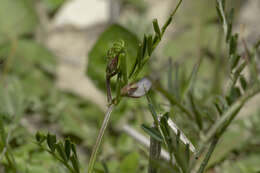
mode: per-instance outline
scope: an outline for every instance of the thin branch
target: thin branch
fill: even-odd
[[[158,167],[159,166],[153,163],[159,161],[160,157],[161,149],[161,143],[162,142],[158,141],[152,137],[150,137],[150,149],[149,158],[148,173],[157,173]],[[153,129],[157,129],[158,128],[154,125]]]
[[[212,154],[215,148],[217,143],[218,143],[219,138],[215,137],[212,141],[209,149],[199,169],[197,173],[203,173],[205,169]]]
[[[242,106],[252,97],[260,93],[260,85],[256,85],[256,86],[250,89],[227,110],[221,117],[211,128],[204,138],[199,151],[198,152],[196,157],[199,157],[204,151],[209,141],[216,135],[219,137],[223,134],[226,129],[230,124],[231,122],[235,117],[238,113]]]
[[[227,36],[227,34],[228,26],[226,17],[225,12],[223,7],[224,5],[223,6],[223,1],[221,0],[217,0],[217,1],[219,8],[220,14],[223,20],[223,28],[225,36]]]
[[[238,111],[241,107],[242,106],[252,97],[260,92],[260,85],[258,85],[254,87],[247,92],[231,106],[221,117],[212,127],[206,135],[204,141],[207,142],[214,136],[219,128],[224,125],[226,121],[227,121],[231,118],[234,118],[231,116],[236,116],[237,114],[234,115],[234,113]]]
[[[110,118],[110,116],[113,110],[114,105],[112,103],[108,108],[103,121],[102,125],[98,134],[98,136],[96,142],[92,151],[92,152],[89,163],[88,172],[88,173],[92,173],[94,168],[94,165],[95,163],[98,150],[100,147],[101,142],[105,131],[108,124],[108,122]]]

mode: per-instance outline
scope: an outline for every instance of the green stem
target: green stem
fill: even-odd
[[[203,173],[205,169],[212,154],[215,148],[217,143],[218,143],[219,138],[217,137],[215,137],[212,141],[209,149],[199,169],[197,173]]]
[[[223,1],[221,0],[217,0],[218,5],[220,12],[221,15],[223,20],[223,28],[225,36],[227,36],[228,26],[226,17],[225,12],[223,6],[224,8]]]
[[[205,137],[204,141],[207,143],[216,133],[221,126],[222,126],[231,118],[233,119],[234,117],[232,116],[236,116],[238,112],[237,111],[252,97],[260,92],[260,85],[257,85],[249,90],[228,109],[221,117],[220,120],[219,120],[214,124]]]
[[[231,122],[235,117],[238,113],[242,106],[252,97],[260,93],[260,85],[256,85],[256,86],[250,89],[227,110],[221,117],[211,128],[204,138],[199,151],[198,152],[196,157],[199,157],[204,151],[208,143],[216,134],[219,139]],[[195,160],[193,160],[192,167],[194,166],[195,162]]]
[[[160,158],[161,148],[161,142],[151,137],[150,138],[150,145],[149,162],[148,173],[157,173],[158,167],[158,165],[157,164]],[[158,127],[154,126],[153,128],[158,130]]]
[[[178,9],[182,2],[182,0],[180,0],[177,5],[173,12],[171,14],[168,19],[163,26],[161,30],[161,35],[162,37],[164,33],[168,26],[171,22],[173,17],[176,13]]]
[[[95,144],[90,158],[88,170],[88,173],[92,173],[94,169],[94,165],[96,160],[97,153],[100,147],[102,139],[104,135],[104,133],[108,124],[108,122],[114,106],[112,103],[108,108],[106,113],[101,127]]]

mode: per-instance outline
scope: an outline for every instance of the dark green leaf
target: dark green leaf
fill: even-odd
[[[219,104],[220,103],[215,102],[214,104],[220,116],[221,114],[222,116],[223,111]]]
[[[141,125],[143,126],[141,126],[144,131],[149,135],[156,140],[160,141],[161,143],[163,140],[163,139],[159,131],[144,124]]]
[[[178,151],[179,150],[180,142],[180,137],[181,133],[179,129],[178,129],[176,137],[176,150]]]
[[[149,35],[147,39],[147,48],[148,54],[150,57],[152,53],[153,41],[153,36],[151,35]]]
[[[230,65],[231,63],[231,69],[233,69],[237,66],[239,61],[241,57],[240,56],[236,54],[232,54],[230,57],[230,62],[231,60]]]
[[[56,137],[56,135],[48,133],[47,136],[47,143],[49,147],[49,148],[53,153],[55,151]]]
[[[156,126],[159,125],[158,118],[158,116],[155,110],[155,108],[152,103],[151,98],[150,99],[149,95],[145,95],[148,97],[146,97],[148,101],[148,106],[149,110],[151,113],[153,117],[154,121],[156,124]]]
[[[160,122],[160,127],[164,135],[164,136],[166,139],[167,141],[167,138],[170,139],[170,133],[169,129],[168,122],[167,123],[169,116],[168,118],[168,113],[166,113],[161,117]]]
[[[244,69],[246,67],[247,63],[245,60],[244,62],[239,65],[235,71],[234,75],[234,79],[232,79],[236,82],[239,77],[241,73]]]
[[[68,159],[66,155],[65,149],[63,144],[60,140],[55,146],[56,149],[62,159],[66,162],[68,161]]]
[[[240,76],[239,81],[240,79],[240,83],[244,91],[247,89],[247,82],[244,76]]]
[[[227,96],[227,101],[229,105],[230,105],[240,97],[241,95],[240,89],[237,87],[233,87],[230,92],[228,98]]]
[[[189,144],[184,145],[186,146],[185,149],[185,154],[187,162],[187,165],[189,165],[190,157],[190,149],[188,148],[190,148]]]
[[[47,136],[43,135],[45,134],[39,131],[38,130],[35,136],[36,139],[39,144],[40,142],[40,144],[45,141],[46,137]]]
[[[161,38],[161,33],[158,23],[157,19],[154,19],[153,22],[153,27],[156,34],[159,38],[160,40]]]
[[[230,41],[230,40],[232,36],[230,35],[232,35],[232,31],[233,23],[232,24],[233,21],[234,9],[232,8],[228,16],[227,27],[227,31],[226,40],[227,42]]]
[[[73,167],[76,172],[79,173],[80,173],[80,169],[78,168],[80,168],[78,159],[76,155],[74,154],[73,154],[70,159]]]
[[[229,48],[230,46],[229,51],[229,55],[235,54],[237,49],[237,46],[238,34],[234,34],[231,38],[229,45],[230,45]]]
[[[77,155],[76,146],[74,143],[71,143],[71,148],[73,153],[76,157],[77,159]]]
[[[223,24],[223,18],[220,11],[219,6],[216,6],[216,8],[218,15],[219,18],[221,23]]]
[[[142,47],[143,48],[142,52],[142,54],[143,52],[142,57],[144,57],[146,52],[147,46],[147,39],[146,35],[144,35]]]
[[[65,152],[68,160],[70,158],[71,148],[71,143],[70,139],[65,139]]]

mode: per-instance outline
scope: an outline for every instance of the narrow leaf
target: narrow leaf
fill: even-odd
[[[70,158],[71,148],[71,143],[70,139],[65,139],[65,152],[68,160]]]
[[[74,154],[73,154],[70,159],[73,167],[76,172],[76,173],[80,173],[79,164],[79,162],[76,155]]]
[[[242,56],[240,56],[236,54],[232,54],[230,57],[230,62],[231,60],[230,65],[231,65],[231,69],[233,69],[237,66],[239,61],[241,57]]]
[[[235,54],[237,49],[237,46],[238,34],[234,34],[231,38],[230,43],[229,42],[230,46],[229,51],[229,55]]]
[[[153,43],[153,39],[152,35],[149,35],[147,39],[147,47],[148,55],[151,56],[152,52]]]
[[[143,48],[142,53],[142,57],[144,57],[146,52],[147,46],[147,36],[144,34],[143,42],[142,47]]]
[[[66,154],[65,149],[61,141],[60,141],[55,145],[58,152],[61,158],[66,162],[68,161]]]
[[[247,82],[244,76],[240,76],[240,80],[239,78],[241,86],[245,92],[246,88],[247,90]]]
[[[159,38],[161,41],[161,33],[158,23],[157,19],[154,19],[153,22],[153,27],[156,34]]]
[[[38,131],[37,132],[35,136],[36,139],[39,144],[40,142],[40,144],[45,141],[46,137],[42,132]]]
[[[162,142],[163,142],[163,139],[159,131],[144,124],[141,125],[142,128],[145,132],[156,140]]]
[[[48,133],[47,136],[47,142],[48,146],[53,153],[55,150],[56,139],[56,135],[55,135]]]

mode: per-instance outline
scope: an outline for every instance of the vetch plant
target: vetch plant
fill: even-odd
[[[151,86],[151,82],[146,78],[141,79],[140,81],[136,81],[136,79],[146,63],[150,58],[153,52],[159,43],[177,10],[181,4],[182,0],[180,0],[175,9],[169,17],[163,26],[160,28],[156,19],[153,21],[153,25],[155,34],[146,36],[145,34],[142,42],[139,46],[135,62],[128,75],[127,71],[126,60],[125,44],[122,40],[115,43],[112,48],[108,52],[108,62],[106,70],[106,78],[107,98],[109,106],[106,113],[101,127],[89,161],[88,173],[92,173],[93,171],[96,158],[103,136],[112,112],[114,106],[120,102],[121,96],[138,97],[136,98],[143,96],[149,90]],[[117,76],[116,83],[116,97],[112,98],[110,81],[112,77]],[[128,84],[129,80],[132,83]]]
[[[227,51],[223,56],[227,57],[228,62],[227,87],[223,92],[208,92],[200,98],[196,95],[196,83],[199,76],[199,72],[202,62],[202,58],[196,63],[188,76],[183,75],[178,73],[179,68],[169,63],[168,88],[164,88],[161,80],[154,80],[153,76],[144,76],[140,75],[145,65],[150,59],[152,54],[162,39],[165,32],[182,1],[180,1],[163,26],[159,27],[157,20],[153,20],[153,26],[154,34],[144,35],[142,42],[138,46],[135,60],[130,69],[127,63],[129,52],[127,52],[127,42],[121,40],[115,41],[106,54],[107,61],[105,78],[108,107],[94,146],[91,155],[88,166],[88,173],[99,171],[94,169],[95,164],[99,149],[111,115],[114,108],[119,104],[122,99],[138,98],[146,96],[149,110],[153,120],[152,124],[142,124],[141,127],[150,137],[148,173],[168,172],[189,173],[204,173],[214,152],[220,143],[221,138],[247,101],[260,92],[257,64],[257,51],[260,44],[259,40],[252,49],[248,49],[245,42],[244,43],[246,52],[241,54],[238,50],[239,35],[232,30],[234,10],[227,12],[224,0],[216,0],[217,10],[221,23]],[[38,145],[44,150],[48,152],[59,161],[72,173],[80,173],[80,167],[75,144],[68,139],[57,141],[56,136],[52,134],[45,134],[38,132],[35,137]],[[151,88],[158,92],[170,103],[169,110],[158,111],[157,103],[159,102],[150,95]],[[194,135],[192,139],[183,127],[173,120],[172,114],[174,117],[181,117],[182,121]],[[243,73],[246,68],[249,72],[248,78]],[[166,162],[161,160],[162,153],[164,153]],[[175,72],[174,82],[172,82],[172,72]],[[110,172],[104,163],[105,172]],[[115,81],[115,85],[111,84]]]

